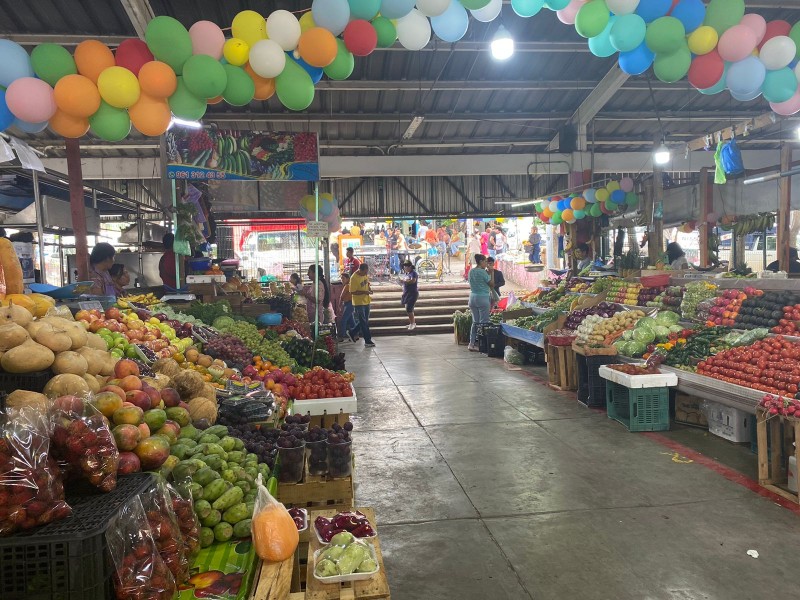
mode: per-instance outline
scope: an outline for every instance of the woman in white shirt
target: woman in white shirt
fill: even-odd
[[[677,242],[672,242],[667,245],[666,250],[671,269],[676,270],[685,270],[690,268],[684,252],[681,247]]]

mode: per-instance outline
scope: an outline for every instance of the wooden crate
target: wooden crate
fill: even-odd
[[[575,354],[571,347],[567,346],[553,346],[547,343],[546,352],[547,367],[550,387],[562,391],[577,391],[577,363]]]
[[[800,442],[800,420],[771,414],[759,407],[757,411],[757,432],[759,484],[765,488],[793,502],[800,503],[800,494],[796,492],[791,492],[783,487],[787,485],[788,477],[786,469],[789,455],[793,454],[800,465],[800,448],[794,445],[795,441]],[[768,427],[769,431],[769,448],[768,445]]]
[[[321,415],[312,415],[309,424],[309,428],[316,426],[328,429],[335,423],[343,426],[346,422],[350,420],[350,414],[341,411],[338,413],[325,413]]]
[[[706,428],[708,427],[708,421],[706,416],[702,409],[703,399],[681,393],[677,393],[675,399],[675,422],[692,426]]]
[[[312,476],[306,472],[304,476],[304,481],[296,484],[290,484],[278,483],[278,500],[288,507],[314,508],[321,509],[329,508],[334,509],[352,508],[354,499],[353,476],[339,479],[333,479],[326,477]]]
[[[297,558],[297,552],[293,556],[279,563],[262,562],[260,568],[259,572],[256,577],[253,592],[251,596],[251,600],[286,600],[291,598],[290,594],[294,569]],[[305,597],[302,594],[300,598]]]

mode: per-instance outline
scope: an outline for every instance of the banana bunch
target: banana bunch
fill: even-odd
[[[216,140],[216,152],[219,170],[230,172],[240,175],[249,176],[251,173],[251,167],[249,147],[250,141],[249,136],[243,136],[238,139],[231,135],[223,135],[219,134]]]
[[[148,305],[148,306],[158,304],[162,301],[152,293],[148,293],[146,294],[141,294],[128,296],[117,299],[117,304],[119,308],[133,308],[132,303]]]
[[[739,236],[747,235],[756,232],[772,229],[775,225],[776,217],[774,213],[759,213],[757,214],[738,217],[736,222],[732,228],[734,235]]]

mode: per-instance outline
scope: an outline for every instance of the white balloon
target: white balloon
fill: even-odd
[[[450,0],[417,0],[416,5],[417,9],[424,15],[428,17],[435,17],[444,13],[450,4]]]
[[[279,44],[284,51],[291,51],[296,48],[301,34],[301,27],[297,18],[291,12],[284,10],[276,10],[270,14],[266,21],[267,34],[269,38]]]
[[[428,18],[415,8],[410,13],[397,21],[396,27],[398,40],[402,46],[409,50],[415,51],[420,50],[426,46],[430,40],[431,34],[431,27]]]
[[[480,9],[469,11],[475,19],[481,22],[490,22],[499,16],[502,9],[502,0],[490,0],[489,4]]]
[[[789,36],[777,36],[768,40],[761,48],[759,57],[768,70],[777,70],[786,67],[794,60],[797,50],[795,42]]]
[[[606,3],[609,10],[616,15],[624,15],[633,13],[638,7],[640,0],[607,0]]]
[[[283,49],[278,43],[271,39],[260,40],[250,48],[249,61],[250,65],[255,73],[260,76],[266,78],[273,78],[278,76],[284,69],[286,60],[286,55]]]

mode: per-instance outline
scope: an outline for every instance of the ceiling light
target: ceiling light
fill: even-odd
[[[514,203],[511,206],[512,208],[531,205],[535,204],[540,201],[538,200],[525,200],[527,201],[522,201]]]
[[[501,24],[498,29],[493,38],[490,46],[492,55],[497,60],[505,60],[511,57],[514,53],[514,41],[507,29]]]
[[[653,156],[654,163],[658,165],[664,165],[669,162],[671,157],[671,153],[669,149],[663,141],[660,146],[655,149]]]
[[[197,129],[202,128],[203,124],[199,121],[181,119],[181,118],[173,116],[170,122],[169,129],[175,125],[188,128]]]
[[[414,134],[424,120],[424,116],[418,115],[413,117],[402,137],[402,139],[406,140],[412,138]]]

